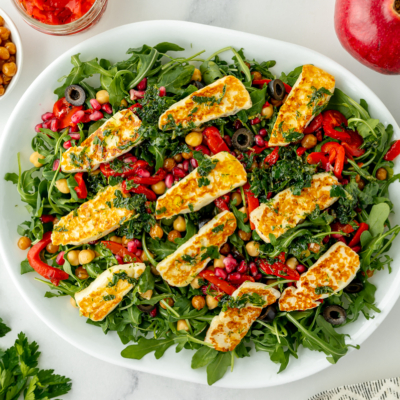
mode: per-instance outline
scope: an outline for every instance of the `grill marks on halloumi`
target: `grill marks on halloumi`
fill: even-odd
[[[119,208],[113,207],[113,200],[116,198],[115,191],[121,191],[121,185],[109,186],[104,190],[96,195],[96,197],[84,203],[76,210],[61,218],[59,222],[55,225],[51,238],[54,245],[68,245],[66,244],[77,245],[84,244],[102,237],[115,230],[124,222],[133,216],[134,212],[125,208]]]
[[[221,246],[225,243],[230,235],[233,234],[237,226],[234,214],[228,211],[224,211],[215,217],[200,229],[198,233],[191,238],[174,252],[157,265],[157,269],[165,281],[172,286],[180,287],[187,286],[194,278],[194,277],[204,269],[211,258],[209,256],[202,261],[202,256],[206,253],[206,249],[211,246],[217,246],[219,251]],[[223,229],[219,228],[214,231],[212,230],[222,225]]]
[[[116,308],[123,298],[135,285],[134,279],[138,279],[144,271],[146,267],[144,263],[130,263],[132,264],[119,265],[109,268],[101,274],[85,289],[75,294],[75,299],[82,315],[89,318],[93,321],[101,321],[112,311]],[[112,280],[116,277],[116,283]]]
[[[335,86],[335,78],[323,70],[312,65],[304,65],[301,74],[292,89],[286,101],[281,107],[274,125],[268,145],[271,146],[286,146],[291,142],[286,140],[284,136],[292,132],[299,132],[301,134],[317,113],[315,111],[322,108],[329,100],[331,95],[321,93],[321,96],[314,96],[318,89],[324,88],[333,94]]]
[[[330,196],[330,191],[333,185],[337,185],[338,181],[336,177],[327,173],[320,173],[313,176],[311,187],[302,189],[300,196],[293,195],[290,188],[279,193],[267,203],[264,203],[250,213],[250,219],[254,224],[257,232],[266,243],[270,242],[269,234],[273,234],[277,238],[283,234],[289,229],[294,227],[308,215],[314,211],[317,205],[322,210],[332,205],[338,198]]]
[[[219,315],[214,317],[207,332],[205,340],[206,343],[211,343],[216,350],[224,352],[231,351],[239,344],[250,328],[252,324],[259,316],[263,308],[276,302],[280,295],[278,290],[271,288],[267,288],[267,286],[261,283],[245,282],[233,293],[232,297],[237,298],[247,294],[252,294],[256,293],[262,297],[265,302],[262,308],[249,303],[242,308],[229,308],[225,311],[221,311]]]
[[[186,128],[190,125],[197,126],[214,119],[230,116],[235,114],[241,110],[245,110],[251,108],[252,102],[249,94],[242,82],[235,77],[230,75],[220,79],[209,85],[195,92],[171,106],[159,119],[159,126],[160,130],[173,128],[172,120],[177,125],[182,124],[182,128]]]
[[[62,154],[61,167],[61,171],[71,173],[97,169],[101,163],[109,162],[121,155],[127,152],[140,143],[140,138],[138,132],[141,122],[139,118],[130,110],[122,110],[113,116],[78,146],[72,147]]]
[[[247,181],[247,175],[245,170],[237,158],[226,152],[221,152],[211,157],[211,160],[218,160],[214,169],[205,177],[210,181],[210,185],[199,187],[198,181],[201,177],[196,169],[171,188],[165,194],[158,198],[156,206],[156,218],[158,219],[171,217],[177,214],[196,211],[209,204],[217,198],[227,193],[240,186],[244,185]]]
[[[317,261],[307,272],[303,274],[297,284],[297,288],[293,287],[286,288],[281,297],[279,302],[280,310],[285,311],[308,310],[316,307],[322,304],[316,300],[326,298],[343,289],[353,280],[360,267],[359,255],[342,242],[337,242],[321,257]],[[332,289],[332,293],[318,294],[315,293],[316,288],[328,286]]]

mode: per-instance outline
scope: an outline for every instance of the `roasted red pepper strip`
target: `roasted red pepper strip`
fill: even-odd
[[[369,227],[370,226],[366,223],[362,222],[359,227],[357,231],[352,239],[349,243],[348,245],[349,247],[353,247],[357,245],[360,241],[361,235],[364,231],[368,231]]]
[[[334,231],[339,231],[343,232],[347,234],[354,232],[354,229],[352,225],[348,224],[341,224],[340,222],[336,222],[332,224],[331,225],[331,230]]]
[[[144,186],[140,185],[136,186],[138,187],[133,187],[129,189],[127,189],[126,184],[127,181],[123,181],[121,186],[122,190],[123,193],[126,194],[130,192],[132,192],[136,194],[144,194],[149,201],[156,201],[157,197],[155,193],[150,189]]]
[[[146,161],[142,160],[139,160],[132,165],[128,163],[126,163],[126,167],[127,169],[123,172],[121,173],[113,171],[109,163],[103,164],[100,165],[100,169],[104,176],[108,177],[113,176],[121,176],[126,177],[136,175],[137,171],[140,169],[148,169],[149,165]]]
[[[291,280],[297,280],[301,279],[299,273],[295,270],[290,269],[287,265],[279,261],[278,261],[273,264],[269,264],[266,260],[261,259],[257,259],[257,263],[262,270],[266,273],[270,275],[272,275],[284,278]]]
[[[221,197],[214,200],[214,204],[220,209],[223,211],[230,211],[228,204],[226,203],[222,197]]]
[[[250,189],[250,184],[246,183],[243,187],[245,195],[246,195],[247,208],[248,218],[250,215],[250,213],[254,210],[259,207],[259,202],[258,198],[256,198],[254,194]],[[255,228],[255,225],[250,221],[250,225],[252,230],[256,229]]]
[[[132,181],[137,184],[150,185],[151,185],[155,184],[163,180],[164,180],[167,175],[167,172],[162,168],[161,167],[153,177],[143,178],[145,177],[133,177],[127,179]]]
[[[265,142],[266,146],[264,147],[257,146],[253,146],[250,150],[245,153],[250,156],[253,153],[259,154],[267,148],[268,148],[267,143],[268,142]]]
[[[299,147],[296,151],[297,155],[300,157],[305,153],[307,149],[303,147]]]
[[[322,114],[320,114],[314,118],[308,126],[304,129],[303,133],[305,134],[309,134],[314,132],[321,128],[323,120]]]
[[[42,223],[46,223],[53,222],[54,221],[56,217],[53,215],[42,215],[40,218],[40,219]]]
[[[359,157],[365,153],[365,150],[363,149],[359,149],[348,144],[349,143],[343,142],[342,141],[342,145],[345,150],[345,153],[348,158]]]
[[[400,140],[396,140],[391,146],[385,156],[384,155],[384,160],[388,161],[392,161],[397,157],[400,155]]]
[[[340,179],[342,178],[342,173],[344,165],[345,159],[345,151],[343,146],[335,142],[329,142],[324,144],[321,148],[322,152],[331,154],[334,150],[336,154],[335,157],[334,173],[337,178]],[[330,156],[329,161],[332,160]]]
[[[114,255],[118,255],[122,257],[123,261],[127,263],[137,262],[141,263],[142,261],[141,259],[134,254],[128,251],[125,247],[118,243],[110,241],[102,241],[101,243],[111,251]]]
[[[253,85],[264,85],[264,83],[267,84],[272,81],[270,80],[272,79],[263,79],[261,80],[253,80]],[[292,89],[292,87],[285,83],[283,83],[285,87],[286,93],[290,93]]]
[[[53,113],[59,121],[59,129],[63,129],[69,126],[76,126],[77,124],[72,122],[71,118],[73,114],[74,114],[78,111],[83,109],[83,106],[74,106],[71,104],[63,97],[56,102],[53,107]]]
[[[275,164],[279,159],[279,147],[275,147],[273,151],[264,159],[264,163],[268,163],[271,166]]]
[[[76,192],[79,199],[86,199],[88,194],[85,182],[83,178],[83,173],[79,172],[81,173],[76,173],[74,176],[75,181],[77,182],[78,186],[74,188],[75,192]]]
[[[222,138],[219,131],[216,127],[210,126],[212,127],[208,127],[201,133],[203,133],[203,137],[206,144],[214,155],[218,153],[223,151],[230,152],[229,148],[225,142]]]
[[[225,281],[216,276],[214,272],[210,270],[204,270],[199,273],[199,276],[205,279],[210,282],[223,291],[229,295],[232,295],[236,289],[236,288]]]
[[[329,166],[328,159],[323,152],[314,152],[312,153],[310,153],[307,157],[307,163],[310,164],[316,164],[321,163],[322,168],[326,171],[328,164]]]
[[[322,113],[323,121],[323,127],[325,135],[332,138],[342,141],[350,141],[350,134],[344,131],[339,131],[334,128],[340,129],[342,124],[347,127],[348,123],[347,120],[343,114],[336,110],[329,110]]]
[[[361,135],[356,131],[352,131],[348,130],[347,132],[350,136],[350,140],[346,141],[342,141],[342,143],[341,143],[345,150],[346,155],[350,158],[355,157],[359,157],[365,153],[365,149],[360,149],[360,147],[363,143],[363,139]]]
[[[50,280],[55,286],[58,286],[60,280],[65,280],[69,278],[69,275],[64,271],[50,266],[46,263],[42,261],[40,257],[40,253],[46,248],[46,246],[52,242],[51,237],[51,232],[46,232],[41,240],[30,249],[27,256],[28,261],[31,267],[39,274],[43,277]]]

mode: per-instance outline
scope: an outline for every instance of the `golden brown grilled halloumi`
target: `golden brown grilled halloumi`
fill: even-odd
[[[164,130],[172,129],[176,123],[176,125],[182,124],[183,128],[199,126],[204,123],[214,119],[230,116],[235,114],[241,110],[245,110],[251,108],[252,102],[249,94],[242,82],[233,76],[228,75],[193,93],[171,106],[159,119],[159,129]]]
[[[289,229],[292,228],[314,211],[317,205],[322,210],[332,205],[338,198],[330,196],[330,191],[333,185],[339,185],[338,181],[336,177],[328,173],[320,173],[313,176],[311,187],[302,189],[300,196],[293,195],[290,188],[279,193],[267,203],[263,203],[257,208],[251,212],[250,219],[253,223],[257,232],[266,243],[270,242],[269,234],[273,234],[277,238],[283,234]]]
[[[84,203],[76,210],[61,218],[59,222],[54,227],[51,238],[54,245],[81,245],[100,238],[120,227],[120,225],[134,215],[134,211],[123,208],[117,208],[113,206],[113,202],[116,197],[115,192],[120,190],[122,195],[121,184],[114,186],[109,186],[104,190],[98,193],[95,198]]]
[[[207,249],[211,246],[216,246],[219,250],[222,245],[225,244],[229,236],[234,233],[236,226],[236,220],[234,214],[228,211],[224,211],[215,217],[201,228],[198,233],[181,246],[172,254],[166,258],[157,265],[157,269],[165,281],[172,286],[181,287],[186,286],[204,269],[211,258],[206,256]]]
[[[122,110],[115,114],[78,146],[72,147],[62,154],[61,169],[64,172],[72,173],[97,169],[101,163],[109,162],[123,154],[129,151],[140,143],[140,139],[138,129],[141,124],[140,119],[130,110]]]
[[[217,160],[216,167],[205,177],[211,182],[208,185],[199,187],[199,182],[200,176],[197,168],[171,188],[163,195],[158,198],[156,205],[156,218],[158,219],[171,217],[177,214],[187,213],[196,211],[209,204],[217,198],[227,193],[240,186],[244,185],[247,181],[247,175],[245,170],[237,158],[226,152],[221,152],[211,157],[211,160]]]
[[[335,85],[335,78],[323,70],[312,65],[304,65],[301,73],[284,104],[281,107],[274,125],[268,145],[270,146],[286,146],[292,141],[288,135],[294,132],[303,133],[304,130],[312,120],[328,102],[334,91]],[[323,93],[322,87],[332,94]]]
[[[326,298],[335,293],[343,289],[355,278],[356,274],[360,267],[359,255],[342,242],[337,242],[321,257],[317,261],[314,265],[309,268],[307,272],[301,275],[300,279],[297,283],[297,287],[289,287],[283,292],[279,301],[280,310],[285,311],[308,310],[316,307],[321,304],[318,300]],[[323,290],[327,286],[329,290]]]
[[[234,350],[249,330],[252,324],[260,315],[263,308],[276,302],[280,295],[280,292],[261,283],[246,281],[231,295],[236,299],[246,294],[258,294],[264,301],[263,307],[254,305],[249,302],[242,308],[229,308],[225,311],[221,311],[219,315],[214,317],[206,334],[205,342],[212,344],[215,350],[225,352]]]
[[[112,311],[116,308],[123,298],[136,284],[135,280],[139,278],[146,268],[145,264],[141,263],[132,263],[130,264],[118,265],[108,269],[102,273],[85,289],[75,294],[75,299],[82,315],[94,321],[101,321]]]

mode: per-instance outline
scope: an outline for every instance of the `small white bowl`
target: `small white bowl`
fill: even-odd
[[[18,80],[20,76],[23,63],[23,54],[21,38],[17,28],[11,19],[4,10],[0,8],[0,16],[4,18],[5,23],[4,26],[10,30],[11,34],[11,41],[15,44],[16,48],[16,58],[17,72],[6,89],[4,96],[0,96],[0,102],[6,98],[16,85]]]

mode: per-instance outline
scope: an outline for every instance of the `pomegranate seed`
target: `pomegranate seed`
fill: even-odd
[[[136,248],[134,241],[130,241],[129,243],[128,241],[127,248],[129,252],[135,252],[137,250],[137,246]]]
[[[56,263],[61,266],[62,265],[65,263],[64,254],[65,252],[63,251],[59,253],[56,258]]]
[[[50,128],[53,132],[57,132],[59,127],[59,120],[54,118],[54,119],[51,120]]]
[[[123,258],[119,255],[115,255],[116,261],[117,259],[118,264],[124,264],[124,262]]]
[[[184,164],[180,163],[176,165],[176,167],[182,169],[183,171],[183,165]]]
[[[89,117],[90,120],[93,121],[97,121],[103,118],[104,116],[102,112],[96,110],[96,111],[93,112]]]
[[[259,134],[261,137],[265,137],[268,133],[266,129],[264,128],[263,128],[259,130]]]
[[[139,249],[137,251],[136,249],[135,255],[140,258],[142,255],[143,251]]]
[[[300,274],[301,274],[307,271],[307,269],[304,265],[300,265],[300,264],[296,266],[296,271]]]
[[[227,279],[228,274],[227,273],[224,269],[220,268],[215,268],[214,272],[216,276],[224,280]]]
[[[93,99],[90,100],[90,103],[93,109],[97,111],[101,110],[101,105],[97,100],[93,98]]]
[[[133,156],[129,156],[129,157],[124,158],[123,162],[126,163],[133,163],[137,162],[138,158],[137,160],[137,157]]]
[[[257,265],[253,262],[251,262],[249,266],[250,272],[253,277],[254,277],[258,274],[258,270]]]
[[[172,172],[174,176],[175,177],[182,178],[186,176],[186,175],[183,169],[176,167],[174,167],[172,171]]]
[[[72,140],[80,140],[80,134],[78,133],[69,133],[69,137],[70,136]]]
[[[234,282],[238,283],[242,278],[242,274],[241,274],[237,272],[229,274],[227,279],[228,279],[229,282],[236,283]]]
[[[79,128],[76,124],[76,126],[73,126],[69,127],[69,133],[74,133],[79,132]]]
[[[235,155],[237,154],[233,152],[232,156],[233,155],[236,156],[236,157],[239,161],[244,159],[244,158],[243,154]],[[245,164],[244,166],[246,169],[246,164],[244,163]]]
[[[69,140],[65,142],[64,141],[63,148],[67,150],[68,149],[72,147],[71,141]]]
[[[160,87],[159,92],[159,97],[165,97],[166,95],[166,88],[164,87]]]
[[[236,260],[231,256],[227,256],[223,261],[223,263],[227,272],[229,273],[233,272],[236,268],[238,264]]]
[[[132,101],[143,98],[145,95],[145,91],[136,90],[134,89],[129,90],[130,98]]]
[[[173,184],[174,179],[172,174],[168,174],[165,179],[165,183],[167,187],[167,188],[171,188]]]
[[[232,147],[232,142],[231,138],[227,135],[226,134],[223,138],[223,139],[227,145],[228,147]]]
[[[237,130],[241,128],[242,128],[243,125],[242,124],[240,120],[236,120],[234,126],[235,129]]]
[[[255,118],[251,120],[250,119],[250,124],[253,125],[254,125],[258,124],[262,121],[257,117]]]
[[[182,165],[183,170],[186,172],[190,171],[189,170],[189,160],[185,160]]]
[[[190,164],[191,164],[193,168],[197,168],[198,166],[198,161],[196,159],[192,158],[191,160],[190,158]]]
[[[53,119],[55,117],[53,113],[49,112],[47,112],[45,113],[41,116],[43,122]]]
[[[136,239],[133,240],[133,241],[136,248],[138,249],[142,248],[142,244],[140,240]]]
[[[46,129],[50,129],[52,120],[47,120],[49,121],[44,122],[42,125],[43,128]]]
[[[60,160],[58,159],[56,159],[53,164],[52,170],[55,171],[58,169],[60,162]]]
[[[88,242],[88,244],[93,245],[97,244],[99,241],[100,240],[96,240]]]
[[[102,109],[105,113],[110,114],[112,114],[112,108],[110,104],[111,103],[106,103],[102,105]]]
[[[200,145],[196,147],[195,146],[195,151],[201,151],[202,153],[206,155],[210,155],[211,153],[209,149],[205,146],[204,145]]]
[[[141,81],[137,86],[137,90],[142,91],[146,89],[147,87],[147,79],[146,77],[141,80]]]
[[[257,281],[261,280],[262,276],[262,275],[263,274],[259,273],[253,278]]]
[[[256,145],[260,147],[264,147],[265,143],[264,139],[260,135],[256,135],[255,137],[255,141]]]
[[[149,171],[142,169],[138,169],[137,171],[137,175],[144,178],[149,178],[151,174],[150,173]]]
[[[81,122],[85,116],[85,115],[84,111],[80,110],[79,110],[72,115],[71,120],[73,123],[77,124]]]
[[[324,303],[324,299],[317,299],[319,300],[315,300],[321,303],[322,305]],[[296,286],[297,287],[294,283],[293,282],[293,286]]]
[[[239,265],[237,269],[237,273],[238,272],[242,274],[246,274],[248,269],[248,266],[245,260],[242,260]]]
[[[39,125],[38,123],[35,127],[35,132],[39,133],[41,128],[43,128],[43,124],[41,122]]]
[[[203,294],[206,295],[207,295],[207,286],[205,285],[200,288]]]
[[[149,314],[152,318],[156,317],[157,313],[157,308],[155,307]]]

